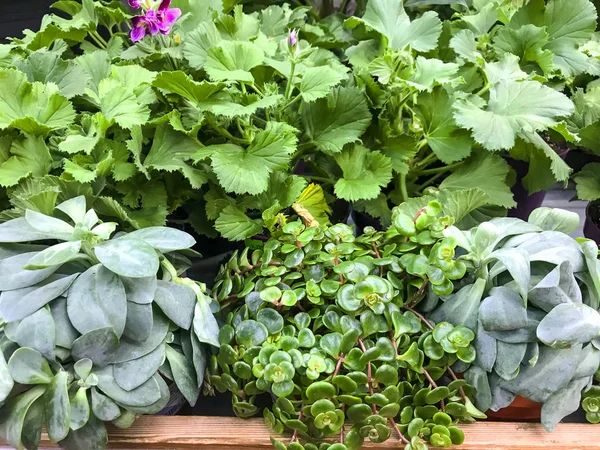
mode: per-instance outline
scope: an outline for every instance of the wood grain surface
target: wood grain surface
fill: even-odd
[[[131,428],[123,430],[112,427],[109,430],[109,448],[122,450],[131,449],[184,449],[207,450],[263,450],[272,449],[269,439],[269,431],[260,419],[244,420],[232,418],[187,416],[172,417],[158,416],[144,416],[137,420]],[[455,448],[465,450],[600,450],[600,426],[584,424],[560,424],[553,433],[546,433],[540,424],[504,422],[479,422],[475,424],[462,426],[466,437],[464,445]],[[383,444],[365,444],[365,449],[401,449],[398,440],[391,439]],[[42,439],[41,448],[54,448],[45,434]]]

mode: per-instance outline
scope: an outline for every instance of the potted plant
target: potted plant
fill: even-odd
[[[0,224],[0,315],[2,319],[0,366],[1,381],[0,438],[16,448],[38,448],[43,425],[51,441],[67,449],[106,448],[107,436],[104,422],[111,422],[119,427],[129,427],[138,415],[160,413],[169,402],[169,384],[173,382],[189,403],[194,404],[202,388],[209,345],[218,345],[218,325],[211,311],[211,302],[202,285],[180,276],[194,254],[189,250],[194,244],[193,238],[182,231],[163,227],[152,227],[130,233],[116,232],[117,223],[100,222],[95,210],[86,208],[85,197],[79,196],[57,205],[55,217],[28,210],[23,217]]]
[[[272,394],[274,404],[263,412],[266,421],[276,434],[288,429],[294,434],[288,446],[273,437],[275,449],[316,449],[321,440],[327,437],[337,442],[328,448],[357,450],[368,440],[377,443],[394,438],[408,449],[427,449],[427,441],[438,448],[463,443],[463,433],[454,426],[456,421],[484,417],[465,395],[473,390],[464,380],[458,380],[450,367],[456,361],[472,362],[476,354],[469,342],[475,335],[469,328],[450,326],[443,335],[432,333],[429,322],[412,308],[424,297],[428,286],[442,295],[453,290],[452,280],[462,277],[465,267],[462,262],[453,260],[455,240],[443,238],[443,232],[451,223],[450,217],[440,217],[440,205],[434,200],[415,215],[398,210],[392,227],[385,232],[370,231],[356,238],[350,226],[340,224],[323,228],[308,220],[309,226],[297,220],[280,227],[270,240],[254,250],[246,249],[223,266],[213,293],[226,320],[219,337],[221,347],[209,365],[210,381],[219,392],[232,392],[234,412],[241,417],[255,416],[259,411],[256,404],[262,394]],[[456,346],[440,347],[439,341],[448,334]],[[342,425],[347,419],[355,424],[346,434]]]
[[[458,291],[442,299],[433,298],[422,306],[428,317],[435,322],[446,321],[454,325],[463,325],[477,331],[474,343],[477,353],[475,361],[457,368],[476,389],[475,404],[482,410],[498,411],[509,406],[519,396],[541,404],[541,423],[550,432],[565,416],[578,409],[583,391],[588,389],[600,365],[600,350],[597,345],[600,332],[599,296],[600,273],[597,261],[598,249],[594,242],[587,240],[579,242],[568,236],[578,225],[578,214],[556,209],[540,208],[533,212],[528,222],[513,218],[497,218],[464,232],[454,228],[448,229],[447,236],[452,236],[465,253],[457,259],[467,263],[467,273]]]

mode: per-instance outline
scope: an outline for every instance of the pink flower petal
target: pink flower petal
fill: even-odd
[[[162,12],[167,11],[171,3],[171,0],[162,0],[162,1],[158,9],[158,11]]]
[[[141,26],[137,26],[133,28],[132,29],[130,35],[131,39],[133,42],[137,42],[141,40],[145,37],[146,33],[145,27]]]
[[[160,30],[159,25],[157,22],[152,21],[147,23],[148,29],[151,34],[154,35],[158,34]]]
[[[174,8],[167,11],[166,11],[163,22],[169,25],[169,26],[175,23],[182,13],[180,9],[178,8]]]

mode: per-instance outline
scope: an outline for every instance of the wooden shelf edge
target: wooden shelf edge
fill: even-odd
[[[109,449],[184,449],[207,450],[263,450],[272,449],[269,438],[270,433],[261,419],[246,420],[224,417],[177,416],[145,416],[138,419],[131,428],[124,430],[113,427],[109,427]],[[598,450],[600,446],[598,442],[600,427],[587,424],[560,424],[554,432],[548,434],[539,424],[506,422],[482,422],[461,426],[465,433],[465,444],[455,448],[465,450]],[[382,444],[365,444],[364,448],[396,449],[400,448],[397,440],[391,439]],[[54,447],[44,433],[42,437],[41,448]]]

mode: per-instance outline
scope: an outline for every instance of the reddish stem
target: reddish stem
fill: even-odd
[[[345,280],[342,274],[338,274],[341,286],[342,285],[345,283]],[[334,265],[337,266],[339,265],[339,260],[338,256],[335,256],[334,261]]]
[[[400,431],[398,427],[393,418],[390,418],[389,421],[392,426],[397,434],[400,440],[405,444],[410,444],[410,442]]]
[[[404,305],[403,308],[404,309],[409,311],[416,315],[429,329],[434,330],[433,324],[432,326],[430,322],[427,321],[427,320],[424,316],[416,311],[412,308],[406,305]]]
[[[438,387],[437,383],[433,380],[431,376],[427,370],[423,368],[424,374],[431,386],[434,389]],[[445,411],[445,403],[443,399],[440,401],[441,411]]]
[[[423,293],[429,282],[429,280],[425,279],[422,285],[412,298],[405,304],[408,306],[413,306],[413,304]]]
[[[298,432],[297,428],[294,432],[290,443],[292,443],[298,440]],[[301,408],[300,413],[298,419],[300,422],[303,418],[303,412]]]
[[[368,362],[367,372],[368,378],[369,391],[371,396],[373,396],[374,392],[374,390],[372,382],[372,371],[371,364],[372,363]],[[358,342],[364,354],[365,351],[366,353],[366,348],[363,341],[359,337]],[[372,408],[373,414],[377,414],[376,404],[372,404]]]
[[[338,375],[339,372],[341,368],[342,364],[344,360],[344,355],[345,354],[341,353],[338,359],[338,361],[334,372],[332,376],[332,378],[333,378]]]
[[[447,371],[453,379],[454,381],[458,380],[458,378],[454,372],[450,367],[447,367]],[[466,403],[467,399],[467,397],[462,387],[461,388],[460,386],[459,391],[464,402]]]

